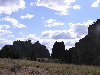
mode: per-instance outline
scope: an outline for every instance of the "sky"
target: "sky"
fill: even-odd
[[[90,24],[91,26],[93,22],[97,21],[97,19],[100,19],[100,0],[85,0],[87,1],[81,0],[0,0],[0,49],[5,45],[12,45],[14,41],[18,40],[25,41],[29,39],[33,44],[37,41],[39,41],[41,44],[46,46],[50,53],[52,52],[52,48],[54,44],[56,41],[60,42],[64,41],[65,47],[68,51],[69,48],[74,47],[76,42],[85,37],[88,33],[88,28]]]

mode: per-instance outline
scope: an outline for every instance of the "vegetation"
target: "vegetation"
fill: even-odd
[[[0,75],[100,75],[100,67],[93,66],[89,66],[81,65],[82,66],[77,65],[69,64],[71,65],[67,64],[53,63],[44,63],[35,61],[23,60],[15,59],[17,60],[12,59],[8,59],[4,58],[2,59],[0,59]]]
[[[36,60],[36,55],[34,51],[29,51],[27,54],[27,59],[30,60]]]
[[[8,48],[6,46],[4,47],[0,50],[0,58],[7,58],[16,59],[20,59],[27,58],[29,60],[36,60],[36,56],[34,51],[30,51],[26,54],[21,52],[21,50],[13,50],[12,48],[12,50]]]

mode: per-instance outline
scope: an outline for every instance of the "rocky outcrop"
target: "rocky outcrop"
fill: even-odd
[[[71,52],[70,52],[72,57],[72,61],[73,59],[72,63],[80,64],[93,65],[99,65],[100,67],[100,20],[99,19],[95,22],[93,23],[95,24],[90,25],[88,28],[88,35],[87,35],[83,38],[78,41],[80,42],[75,43],[75,48],[69,49]]]
[[[52,55],[51,55],[53,59],[59,59],[63,61],[61,62],[71,63],[72,62],[70,52],[69,50],[65,50],[65,46],[63,40],[62,42],[58,42],[56,41],[53,46],[52,51]]]
[[[63,40],[62,42],[58,42],[56,41],[53,46],[52,51],[52,58],[60,59],[65,56],[62,55],[65,55],[65,46]]]
[[[83,38],[79,40],[80,41],[75,43],[75,47],[73,47],[68,50],[64,50],[64,46],[60,46],[59,48],[59,45],[55,43],[53,47],[54,47],[52,50],[53,56],[52,54],[53,58],[54,56],[58,56],[59,54],[59,59],[61,55],[61,58],[63,53],[60,52],[66,52],[63,54],[65,54],[63,58],[63,60],[67,63],[72,63],[80,65],[84,64],[87,65],[96,65],[100,66],[100,19],[96,19],[98,20],[88,27],[88,34]],[[56,58],[58,57],[56,57],[54,57]]]
[[[33,45],[33,50],[35,51],[37,59],[38,58],[50,58],[50,54],[48,50],[47,48],[46,50],[46,46],[40,44],[38,40],[37,43],[36,41]]]
[[[33,51],[35,52],[37,58],[49,58],[50,57],[50,53],[49,52],[47,48],[46,50],[46,46],[40,44],[38,40],[36,43],[32,44],[31,41],[32,40],[24,41],[16,40],[18,41],[14,41],[13,44],[14,45],[5,45],[2,49],[6,47],[10,50],[19,50],[22,54],[23,57],[26,57],[28,52]]]

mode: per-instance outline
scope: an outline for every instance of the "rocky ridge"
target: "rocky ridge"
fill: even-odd
[[[16,41],[15,42],[14,40],[13,45],[5,45],[2,49],[6,47],[10,50],[14,50],[18,51],[18,50],[23,54],[21,55],[26,56],[26,54],[30,51],[34,51],[36,54],[36,58],[49,58],[50,56],[49,50],[45,48],[47,47],[45,46],[40,44],[39,41],[38,41],[33,44],[32,45],[31,40],[26,41],[22,41],[18,40]]]

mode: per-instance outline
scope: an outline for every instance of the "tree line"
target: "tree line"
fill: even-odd
[[[26,53],[24,53],[20,50],[9,49],[9,48],[5,46],[6,47],[3,47],[0,51],[0,58],[5,58],[18,59],[23,59],[32,60],[36,60],[36,54],[33,50],[29,51]]]

